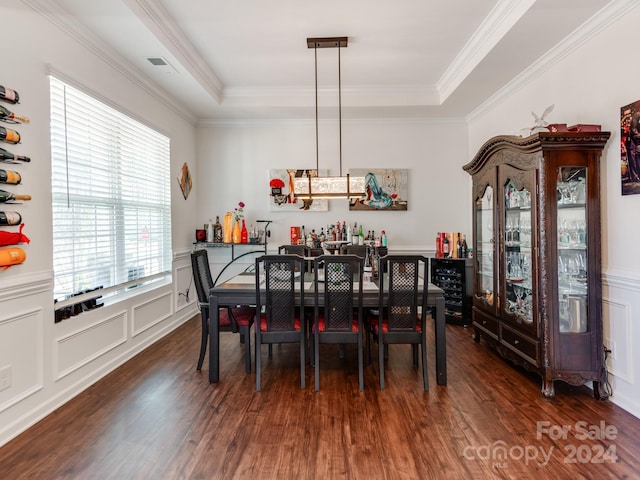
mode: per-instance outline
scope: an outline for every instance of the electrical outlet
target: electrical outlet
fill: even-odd
[[[8,365],[1,368],[0,369],[0,391],[2,391],[11,387],[11,365]]]

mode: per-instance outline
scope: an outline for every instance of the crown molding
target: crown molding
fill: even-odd
[[[20,0],[82,46],[139,88],[191,124],[195,124],[197,118],[185,110],[184,106],[175,99],[172,95],[146,80],[145,76],[133,65],[105,43],[99,39],[69,14],[63,8],[56,0]]]
[[[498,43],[525,14],[537,0],[500,0],[485,19],[447,69],[437,84],[440,102],[444,102],[491,51]]]
[[[561,60],[591,39],[598,35],[602,31],[630,11],[638,6],[637,0],[613,0],[595,14],[580,27],[566,37],[563,41],[559,43],[521,73],[485,101],[476,109],[466,116],[467,121],[471,122],[481,117],[502,101],[523,88]]]
[[[140,20],[152,31],[159,41],[178,59],[181,64],[215,100],[219,106],[222,102],[224,85],[203,59],[201,54],[175,22],[167,11],[158,0],[122,0]]]
[[[405,117],[392,117],[388,118],[342,118],[342,125],[382,125],[386,126],[393,125],[453,125],[457,124],[466,126],[467,124],[465,119],[461,117],[424,118],[424,117],[413,118]],[[236,127],[240,128],[250,126],[297,126],[306,125],[310,126],[315,125],[315,120],[311,119],[300,119],[294,118],[278,119],[268,118],[258,119],[250,118],[228,119],[217,119],[203,119],[197,122],[197,128],[220,127]],[[321,119],[318,124],[335,124],[336,119]]]

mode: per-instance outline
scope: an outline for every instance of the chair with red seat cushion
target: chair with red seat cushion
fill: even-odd
[[[202,327],[201,332],[201,345],[197,368],[199,372],[202,367],[208,342],[210,314],[209,305],[209,292],[214,286],[208,259],[207,249],[200,249],[191,253],[192,272],[200,306]],[[238,307],[234,308],[222,307],[219,311],[219,330],[241,334],[241,342],[245,342],[245,369],[248,374],[251,370],[250,331],[255,314],[255,309],[251,307]]]
[[[369,317],[368,322],[369,329],[373,336],[378,342],[379,349],[378,353],[380,384],[380,389],[384,390],[384,376],[385,346],[389,344],[412,344],[414,367],[418,362],[418,344],[421,350],[422,369],[424,388],[425,392],[429,390],[427,370],[426,347],[426,332],[425,323],[427,308],[427,286],[428,258],[418,255],[389,255],[379,259],[379,272],[389,272],[379,277],[379,302],[378,315]],[[369,338],[367,342],[370,349]]]
[[[306,336],[306,328],[304,316],[304,258],[295,254],[284,255],[264,255],[256,259],[255,263],[257,311],[260,317],[255,330],[256,358],[256,390],[261,391],[262,362],[261,357],[261,344],[288,343],[300,343],[300,351],[301,388],[305,388]]]
[[[315,292],[315,300],[313,334],[313,343],[315,375],[315,390],[319,391],[320,344],[328,343],[341,344],[356,344],[358,351],[359,385],[360,390],[364,390],[363,365],[363,344],[362,340],[363,320],[363,291],[362,287],[363,259],[355,255],[323,255],[314,259]]]

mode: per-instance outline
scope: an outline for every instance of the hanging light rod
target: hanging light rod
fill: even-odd
[[[317,48],[338,48],[338,84],[339,100],[338,104],[339,114],[339,152],[340,176],[329,176],[325,177],[313,176],[294,179],[294,194],[297,198],[306,199],[357,198],[365,195],[365,177],[350,177],[350,175],[342,176],[342,117],[341,84],[340,49],[348,47],[348,37],[331,37],[307,38],[307,47],[315,49],[315,113],[316,135],[316,174],[319,175],[318,142],[318,81]]]

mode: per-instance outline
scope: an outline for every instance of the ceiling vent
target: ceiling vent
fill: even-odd
[[[154,70],[157,70],[163,73],[177,73],[177,70],[163,57],[147,57],[147,60],[154,66]]]

